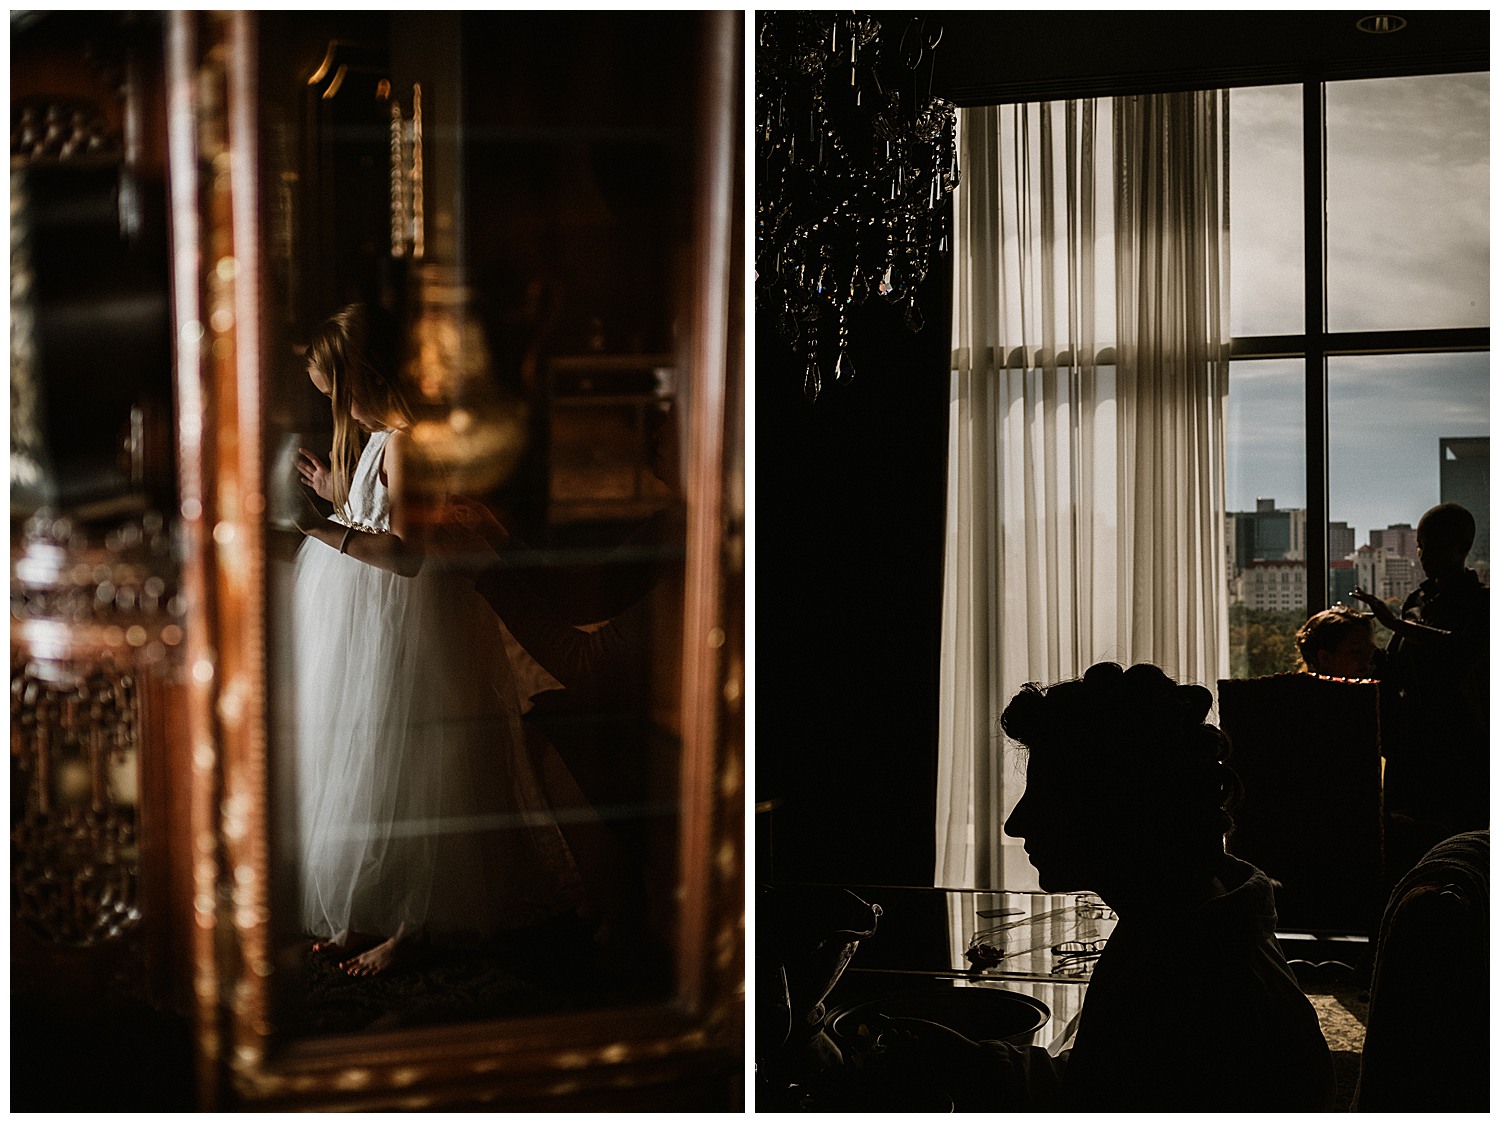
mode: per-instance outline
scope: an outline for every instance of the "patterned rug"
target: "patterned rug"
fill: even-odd
[[[574,922],[559,923],[511,935],[480,948],[420,948],[410,962],[377,977],[353,977],[345,973],[334,956],[312,954],[306,940],[282,958],[297,963],[281,993],[281,1025],[294,1036],[358,1033],[395,1028],[592,1009],[650,999],[668,993],[664,958],[639,950],[627,956],[609,955],[594,944],[590,929]]]
[[[1369,1008],[1368,983],[1350,971],[1307,973],[1302,979],[1302,985],[1316,1011],[1333,1059],[1336,1083],[1335,1111],[1345,1112],[1350,1110],[1358,1078]]]

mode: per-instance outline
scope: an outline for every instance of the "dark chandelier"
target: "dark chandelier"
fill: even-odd
[[[850,311],[873,295],[901,309],[909,330],[920,331],[924,321],[915,296],[936,254],[946,253],[949,245],[945,201],[958,182],[954,105],[931,95],[933,52],[943,33],[936,21],[910,17],[895,35],[872,15],[850,12],[766,12],[759,29],[756,86],[757,174],[756,302],[762,314],[774,316],[781,338],[806,361],[803,391],[814,401],[823,390],[830,357],[834,381],[843,384],[854,378],[848,345]]]

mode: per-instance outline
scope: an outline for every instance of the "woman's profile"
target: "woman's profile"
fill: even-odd
[[[318,950],[337,954],[350,975],[377,975],[400,963],[419,937],[474,941],[567,912],[578,905],[577,872],[531,772],[523,746],[515,687],[495,618],[473,590],[472,577],[441,549],[449,500],[411,438],[415,404],[401,376],[394,319],[376,307],[355,304],[329,318],[307,351],[307,376],[331,401],[334,437],[329,460],[300,449],[296,466],[305,483],[334,506],[333,517],[298,520],[304,536],[294,569],[295,745],[302,923]]]
[[[1225,852],[1228,811],[1239,785],[1225,762],[1229,745],[1220,730],[1206,722],[1213,696],[1202,686],[1177,684],[1156,666],[1100,663],[1076,680],[1021,689],[1000,719],[1006,736],[1027,750],[1026,790],[1005,824],[1006,833],[1022,839],[1044,892],[1093,891],[1105,900],[1120,918],[1099,957],[1070,1039],[1055,1057],[1044,1047],[972,1042],[925,1026],[894,1026],[895,1039],[920,1056],[938,1055],[967,1101],[960,1108],[1120,1111],[1326,1111],[1333,1097],[1332,1061],[1314,1012],[1276,944],[1272,884],[1262,872]]]

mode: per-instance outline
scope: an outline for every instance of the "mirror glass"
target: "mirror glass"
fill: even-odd
[[[262,12],[259,30],[261,233],[264,335],[268,688],[275,1023],[289,1037],[513,1016],[661,999],[672,993],[680,744],[683,518],[679,420],[692,387],[678,377],[692,186],[696,19],[692,13]]]

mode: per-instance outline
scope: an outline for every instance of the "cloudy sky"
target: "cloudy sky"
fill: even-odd
[[[1488,75],[1456,75],[1330,84],[1327,91],[1329,328],[1335,331],[1478,326],[1488,324]],[[1371,529],[1416,519],[1438,499],[1438,438],[1488,435],[1488,355],[1351,357],[1330,362],[1330,515],[1355,527],[1362,545]],[[1302,330],[1300,87],[1233,90],[1231,97],[1232,332],[1237,335],[1298,333]],[[1301,362],[1236,363],[1231,376],[1229,509],[1253,509],[1256,497],[1274,497],[1283,508],[1305,505]]]

